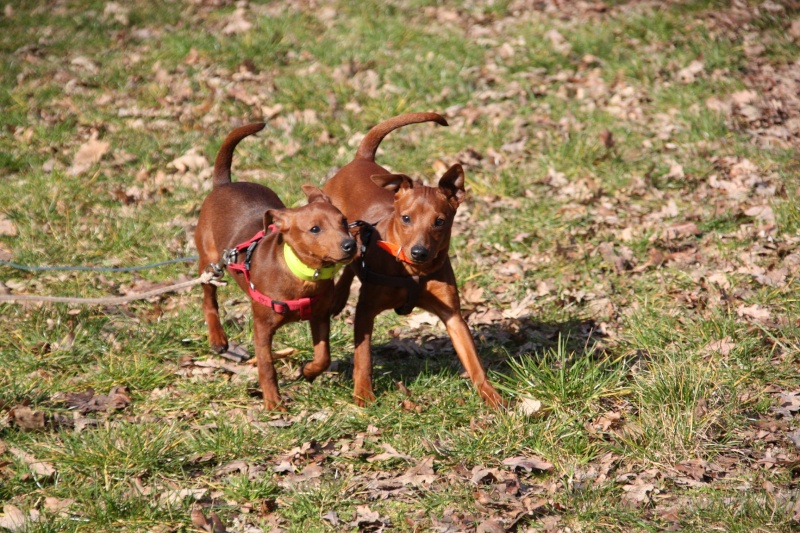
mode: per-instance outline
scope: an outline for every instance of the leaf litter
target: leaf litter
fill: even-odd
[[[789,320],[779,306],[758,301],[758,289],[786,290],[798,266],[797,237],[780,233],[774,200],[786,196],[781,177],[744,156],[702,156],[712,171],[699,174],[668,146],[686,126],[677,113],[651,113],[647,91],[621,78],[613,79],[599,58],[575,55],[568,23],[619,15],[620,6],[579,2],[569,14],[555,2],[520,2],[519,17],[496,18],[446,6],[428,7],[417,16],[453,25],[480,39],[497,58],[463,75],[477,86],[474,101],[446,110],[453,130],[465,131],[474,124],[510,124],[508,135],[486,151],[468,147],[439,166],[461,161],[476,182],[469,205],[459,210],[455,231],[466,245],[455,253],[474,256],[477,270],[491,273],[492,280],[470,279],[461,290],[466,317],[484,348],[504,346],[515,356],[534,353],[554,343],[558,331],[529,319],[548,306],[603,319],[602,324],[587,320],[578,343],[594,338],[613,344],[612,336],[597,333],[617,331],[627,306],[616,294],[649,273],[680,272],[700,288],[664,294],[665,307],[693,316],[724,308],[738,325],[772,330]],[[360,461],[375,468],[353,479],[376,501],[412,497],[417,490],[458,482],[474,484],[476,512],[448,509],[430,520],[443,530],[500,530],[514,526],[520,516],[534,517],[544,529],[557,530],[562,519],[554,495],[567,489],[556,477],[562,468],[534,455],[499,456],[490,465],[457,466],[432,454],[419,458],[366,431],[331,442],[306,442],[266,462],[239,460],[217,465],[213,457],[196,456],[195,463],[215,463],[214,475],[276,479],[284,491],[311,486],[333,473],[332,457]],[[623,458],[607,454],[595,457],[571,482],[612,483],[630,506],[655,508],[668,522],[680,522],[670,499],[667,480],[683,485],[716,483],[726,476],[742,478],[745,468],[788,469],[797,460],[795,420],[798,409],[797,392],[779,386],[774,390],[741,392],[746,401],[763,394],[772,395],[773,407],[740,432],[742,465],[688,458],[657,471],[625,466]],[[664,143],[666,154],[658,154],[655,171],[636,177],[629,186],[612,193],[592,171],[574,175],[570,168],[549,162],[519,198],[497,197],[480,188],[480,179],[523,165],[545,140],[568,139],[585,127],[573,116],[557,117],[535,101],[551,94],[575,100],[584,110],[599,109],[629,126],[653,129],[642,145]],[[149,108],[110,94],[121,120],[149,132],[168,127],[167,119],[200,117],[206,127],[225,120],[219,99],[243,103],[270,120],[283,137],[268,140],[278,159],[296,155],[301,147],[291,134],[295,124],[313,124],[313,114],[271,102],[275,90],[271,72],[243,64],[236,72],[224,72],[203,52],[192,49],[183,62],[201,70],[206,89],[187,86],[178,71],[157,68],[153,74],[171,93]],[[709,97],[704,106],[762,147],[800,147],[798,61],[770,65],[755,34],[743,38],[743,51],[750,59],[742,80],[746,89]],[[145,170],[136,186],[111,193],[134,210],[165,195],[193,198],[209,184],[208,162],[200,146],[165,154],[164,170]],[[520,210],[543,193],[559,202],[558,218],[582,221],[583,227],[567,241],[543,244],[546,231],[522,230],[503,242],[487,242],[486,234],[511,210]],[[501,40],[509,25],[533,23],[547,13],[568,25],[546,30],[543,37],[568,66],[524,72],[510,77],[504,64],[520,56],[527,43]],[[422,359],[449,349],[437,318],[423,312],[407,318],[387,347]],[[66,173],[88,176],[91,168],[112,169],[120,150],[97,131],[88,131],[66,151],[74,154]],[[127,409],[131,394],[123,387],[99,395],[90,389],[51,399],[80,415]],[[632,406],[622,404],[586,421],[590,437],[598,440],[635,438]],[[392,86],[376,70],[364,65],[342,64],[333,75],[359,95],[380,99]],[[176,376],[201,381],[216,373],[232,376],[231,383],[254,380],[253,368],[211,360],[182,363]],[[710,59],[692,58],[666,66],[659,83],[698,84],[715,76]],[[250,32],[260,10],[296,8],[284,6],[255,7],[243,3],[214,23],[213,31],[232,36]],[[736,4],[703,22],[711,29],[739,40],[739,28],[755,19],[755,7]],[[333,525],[375,531],[391,527],[392,522],[366,504],[357,507],[351,521],[329,510],[324,518]],[[53,417],[43,410],[21,405],[6,411],[6,423],[28,431],[48,431]],[[566,261],[596,261],[600,266],[590,272],[598,284],[548,271],[556,256]],[[740,350],[734,335],[720,334],[718,339],[702,339],[701,353],[713,363]],[[81,92],[80,77],[103,68],[83,55],[74,55],[62,81]],[[605,129],[598,138],[597,162],[629,148],[618,132]],[[285,431],[309,418],[305,417],[248,418],[248,423]],[[110,1],[98,16],[127,28],[131,11]],[[47,464],[16,448],[10,452],[39,476],[51,477]],[[517,404],[520,415],[545,419],[551,414],[530,396]],[[215,513],[207,519],[198,506],[191,517],[196,526],[211,532],[225,529]],[[185,488],[161,493],[169,504],[204,494],[201,489]],[[425,402],[402,391],[401,409],[418,415]],[[76,105],[65,100],[50,112],[51,123],[71,114]],[[722,213],[729,217],[730,227],[714,233],[704,223]],[[325,6],[314,13],[322,24],[334,24],[336,8]],[[9,505],[3,518],[23,523],[33,518]],[[156,38],[161,29],[129,28],[140,40]],[[717,253],[713,240],[739,243],[735,253]],[[0,215],[0,233],[14,236],[18,224]],[[155,285],[139,279],[118,288],[123,293]],[[16,52],[25,62],[38,60],[35,49]],[[529,106],[530,117],[515,118],[521,105]],[[527,283],[531,272],[545,272],[546,278]],[[775,358],[789,357],[776,342]],[[74,335],[60,343],[65,350],[75,342]],[[20,130],[14,133],[21,141],[33,134]],[[796,19],[789,26],[789,34],[796,40]],[[714,154],[699,144],[690,149]],[[662,186],[680,182],[680,190]],[[210,9],[201,1],[194,10]]]

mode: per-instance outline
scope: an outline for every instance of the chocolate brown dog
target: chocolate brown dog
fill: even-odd
[[[374,162],[376,150],[384,137],[393,130],[409,124],[431,121],[447,126],[444,118],[434,113],[410,113],[393,118],[372,128],[363,140],[353,161],[338,171],[322,188],[350,221],[364,221],[361,231],[362,246],[360,259],[346,268],[337,284],[332,313],[337,314],[345,306],[353,276],[358,276],[362,283],[355,314],[354,396],[357,404],[363,405],[374,400],[370,346],[375,317],[383,311],[392,308],[400,314],[407,314],[415,307],[420,307],[438,316],[444,323],[458,356],[484,401],[495,408],[505,402],[488,381],[478,356],[469,328],[461,315],[456,280],[448,254],[452,224],[457,208],[465,196],[463,168],[457,164],[448,169],[435,187],[423,186],[400,174],[392,174]]]
[[[272,342],[275,331],[284,324],[304,319],[309,320],[314,344],[314,359],[302,367],[302,375],[311,382],[330,365],[329,343],[330,317],[329,313],[334,285],[332,279],[339,265],[351,261],[356,253],[356,243],[349,233],[346,219],[322,191],[309,185],[302,186],[309,204],[295,209],[286,208],[273,191],[262,185],[244,182],[231,183],[230,172],[234,149],[242,139],[262,129],[264,123],[255,123],[238,128],[228,135],[220,149],[215,162],[213,189],[202,205],[195,235],[201,273],[210,269],[221,279],[225,266],[239,285],[252,299],[255,347],[259,379],[266,409],[279,409],[280,399],[273,359]],[[228,341],[220,322],[215,284],[205,284],[204,289],[203,310],[212,348],[219,353],[227,351]]]

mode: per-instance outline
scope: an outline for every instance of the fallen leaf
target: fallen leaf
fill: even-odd
[[[760,220],[768,224],[773,224],[775,221],[775,217],[774,213],[772,209],[769,205],[761,205],[752,207],[744,211],[745,215],[755,218],[756,220]]]
[[[750,306],[741,305],[736,308],[736,312],[739,317],[746,318],[751,318],[757,321],[765,321],[770,319],[771,315],[768,309],[763,308],[758,303]]]
[[[163,506],[170,507],[182,504],[184,499],[190,497],[195,500],[199,500],[207,493],[207,489],[201,488],[185,488],[187,489],[171,490],[164,491],[159,498],[159,503]]]
[[[504,459],[501,464],[511,467],[513,469],[521,468],[529,472],[534,471],[546,472],[551,470],[555,467],[553,464],[535,456],[518,456]]]
[[[523,415],[527,416],[531,416],[539,412],[542,406],[542,402],[536,399],[528,397],[523,397],[517,404],[518,409]]]
[[[0,528],[8,530],[12,532],[24,531],[28,529],[30,517],[24,513],[18,508],[10,504],[5,504],[3,509],[4,511],[4,516],[0,517]]]
[[[169,165],[177,169],[179,173],[184,173],[190,170],[201,170],[207,168],[209,165],[207,159],[202,155],[197,153],[197,149],[193,148],[186,153],[170,162]]]
[[[728,356],[733,348],[736,346],[730,337],[728,336],[724,338],[716,341],[709,342],[702,350],[703,353],[717,353],[723,356]]]
[[[316,479],[322,476],[324,471],[322,466],[315,464],[309,464],[298,474],[289,474],[281,480],[280,484],[285,487],[289,487]]]
[[[361,505],[356,508],[356,517],[354,521],[348,525],[359,529],[359,531],[381,531],[390,524],[388,520],[381,517],[379,513],[370,509],[368,505]]]
[[[227,529],[225,525],[214,511],[211,511],[209,515],[212,525],[212,533],[226,533]]]
[[[634,483],[621,487],[627,493],[623,495],[623,500],[635,505],[640,505],[650,501],[650,496],[648,495],[656,489],[655,485],[640,478],[637,478]]]
[[[488,519],[477,526],[476,533],[504,533],[506,530],[505,526],[499,520],[493,519]]]
[[[76,176],[86,171],[94,164],[100,161],[105,154],[109,151],[110,146],[110,142],[98,141],[96,132],[88,141],[79,148],[73,158],[72,166],[67,171],[69,175]]]
[[[61,499],[54,497],[49,497],[49,496],[45,498],[44,507],[48,512],[60,514],[64,512],[75,503],[75,499]]]
[[[56,471],[51,463],[37,460],[34,455],[28,453],[13,447],[9,447],[8,451],[29,466],[30,470],[37,476],[47,478],[53,477]]]
[[[11,409],[9,413],[9,419],[18,427],[22,429],[35,430],[44,428],[45,424],[45,419],[43,411],[34,410],[26,406],[18,406]]]
[[[411,457],[405,454],[400,453],[389,444],[387,443],[382,443],[381,447],[385,450],[384,453],[377,454],[367,458],[367,462],[369,463],[391,459],[396,459],[411,460]]]
[[[699,74],[704,70],[705,66],[703,62],[697,60],[693,60],[688,66],[678,71],[678,78],[681,82],[686,83],[690,83],[694,82]]]
[[[246,20],[245,15],[246,12],[244,8],[239,7],[228,17],[226,25],[222,29],[222,34],[229,35],[247,32],[252,28],[252,23]]]
[[[193,525],[198,528],[205,531],[211,532],[213,526],[208,520],[203,513],[200,506],[196,504],[193,504],[190,514],[191,520]]]
[[[13,222],[4,216],[5,215],[0,214],[0,235],[7,236],[16,236],[18,233],[16,226]]]

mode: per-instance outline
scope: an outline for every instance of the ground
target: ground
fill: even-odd
[[[0,293],[95,297],[130,294],[194,278],[198,266],[185,261],[136,272],[24,271],[8,264],[134,267],[194,255],[193,234],[200,205],[211,184],[210,164],[227,132],[248,121],[265,120],[268,127],[236,149],[233,178],[269,184],[289,205],[303,203],[302,183],[319,184],[350,159],[370,126],[404,111],[438,111],[450,126],[414,125],[390,134],[377,157],[385,167],[433,183],[452,162],[465,165],[468,197],[458,212],[451,249],[466,316],[491,379],[511,403],[505,411],[486,408],[464,377],[444,330],[429,314],[381,315],[376,332],[376,403],[361,409],[352,402],[352,304],[333,323],[331,369],[311,386],[293,378],[312,350],[306,324],[282,329],[276,345],[290,356],[278,365],[288,413],[264,412],[253,366],[216,357],[208,346],[198,287],[121,306],[0,303],[0,527],[15,531],[540,531],[790,531],[799,525],[800,405],[798,268],[800,264],[800,4],[794,1],[584,2],[541,0],[430,2],[424,0],[240,2],[216,0],[7,2],[0,16],[0,125]],[[225,328],[240,350],[252,352],[250,305],[236,286],[221,290]]]

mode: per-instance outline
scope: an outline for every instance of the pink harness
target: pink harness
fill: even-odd
[[[265,231],[261,230],[249,240],[236,246],[224,254],[226,259],[232,256],[234,258],[232,262],[227,262],[227,267],[230,271],[243,273],[248,289],[248,293],[254,301],[272,309],[279,314],[285,314],[291,311],[299,311],[301,320],[309,320],[311,316],[311,307],[317,296],[303,298],[295,300],[283,301],[273,299],[255,289],[254,285],[250,279],[250,265],[253,252],[256,246],[266,235]],[[236,258],[244,250],[246,258],[241,262],[236,262]],[[269,226],[270,233],[275,230],[274,226]]]

